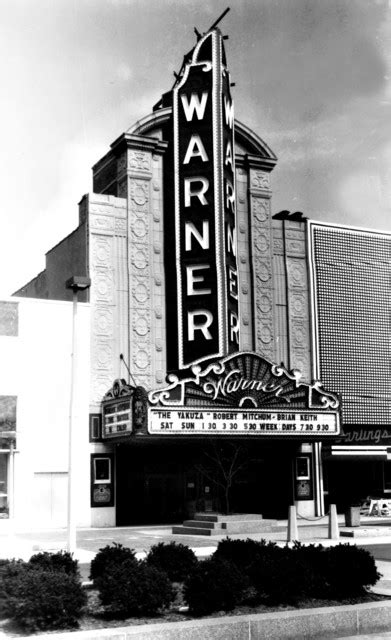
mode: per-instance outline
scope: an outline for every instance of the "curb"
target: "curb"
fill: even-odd
[[[336,638],[340,636],[354,636],[360,634],[390,630],[391,620],[391,601],[329,607],[238,616],[228,616],[180,622],[171,622],[154,624],[58,633],[50,634],[52,638],[63,640],[198,640],[200,638],[219,640],[297,640],[297,638]],[[47,640],[47,634],[33,636],[35,640]],[[19,636],[18,640],[31,640],[31,635],[24,638]]]

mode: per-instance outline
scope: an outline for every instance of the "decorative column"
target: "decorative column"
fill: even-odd
[[[274,355],[274,334],[273,311],[274,304],[273,295],[272,229],[271,216],[271,205],[270,172],[272,168],[261,159],[252,156],[248,158],[249,168],[249,212],[251,228],[251,247],[253,270],[253,307],[254,329],[254,348],[256,352],[261,354],[272,362]]]

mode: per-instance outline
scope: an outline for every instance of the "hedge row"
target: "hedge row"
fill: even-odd
[[[180,591],[192,615],[202,615],[222,610],[227,611],[242,603],[251,604],[262,602],[268,604],[295,603],[307,597],[334,599],[354,597],[364,594],[366,587],[376,583],[380,576],[371,553],[355,546],[343,545],[327,548],[317,545],[303,546],[298,543],[292,548],[280,548],[275,543],[250,540],[232,540],[228,538],[219,543],[215,553],[207,560],[199,561],[192,550],[185,545],[174,543],[160,543],[151,548],[145,560],[138,561],[134,551],[119,544],[109,545],[99,550],[91,564],[90,576],[99,595],[105,614],[116,617],[156,615],[171,606]],[[53,554],[45,553],[35,554],[27,563],[20,560],[0,561],[0,613],[15,620],[29,631],[72,628],[76,627],[86,605],[86,594],[81,584],[77,561],[66,551]]]
[[[192,615],[201,615],[220,610],[231,610],[240,603],[254,604],[261,602],[268,604],[296,603],[304,598],[342,599],[362,595],[367,587],[376,583],[380,576],[370,553],[355,546],[343,545],[327,548],[317,545],[303,546],[298,543],[292,548],[286,547],[282,548],[271,542],[248,540],[232,540],[228,538],[220,542],[213,557],[199,562],[188,547],[175,543],[154,545],[143,562],[138,562],[133,555],[129,557],[129,549],[119,546],[102,548],[91,565],[91,576],[100,593],[100,598],[107,611],[121,616],[130,615],[156,614],[173,601],[175,594],[171,587],[172,582],[183,582],[183,595]],[[102,567],[101,571],[96,576],[96,567]]]

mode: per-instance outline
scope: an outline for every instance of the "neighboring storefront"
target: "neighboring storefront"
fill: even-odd
[[[7,527],[10,520],[15,522],[15,527],[31,528],[66,526],[68,463],[69,413],[71,393],[72,305],[67,302],[15,298],[0,301],[0,527]],[[90,308],[85,304],[79,306],[77,322],[77,375],[74,398],[75,446],[74,473],[78,488],[77,517],[81,525],[90,525],[89,480],[89,441],[85,426],[88,421],[89,357]]]
[[[341,510],[349,504],[361,501],[369,496],[385,497],[391,494],[391,439],[390,296],[391,234],[366,229],[312,222],[309,225],[311,279],[314,326],[314,345],[315,375],[341,393],[345,436],[324,451],[324,477],[327,502],[334,502]]]

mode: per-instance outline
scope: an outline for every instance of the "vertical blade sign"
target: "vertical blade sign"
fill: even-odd
[[[177,278],[178,368],[183,369],[206,358],[222,357],[239,349],[238,275],[236,259],[236,216],[233,105],[230,94],[229,74],[226,69],[221,32],[215,29],[204,36],[195,47],[191,62],[185,68],[183,76],[173,91],[175,215],[176,273]]]

